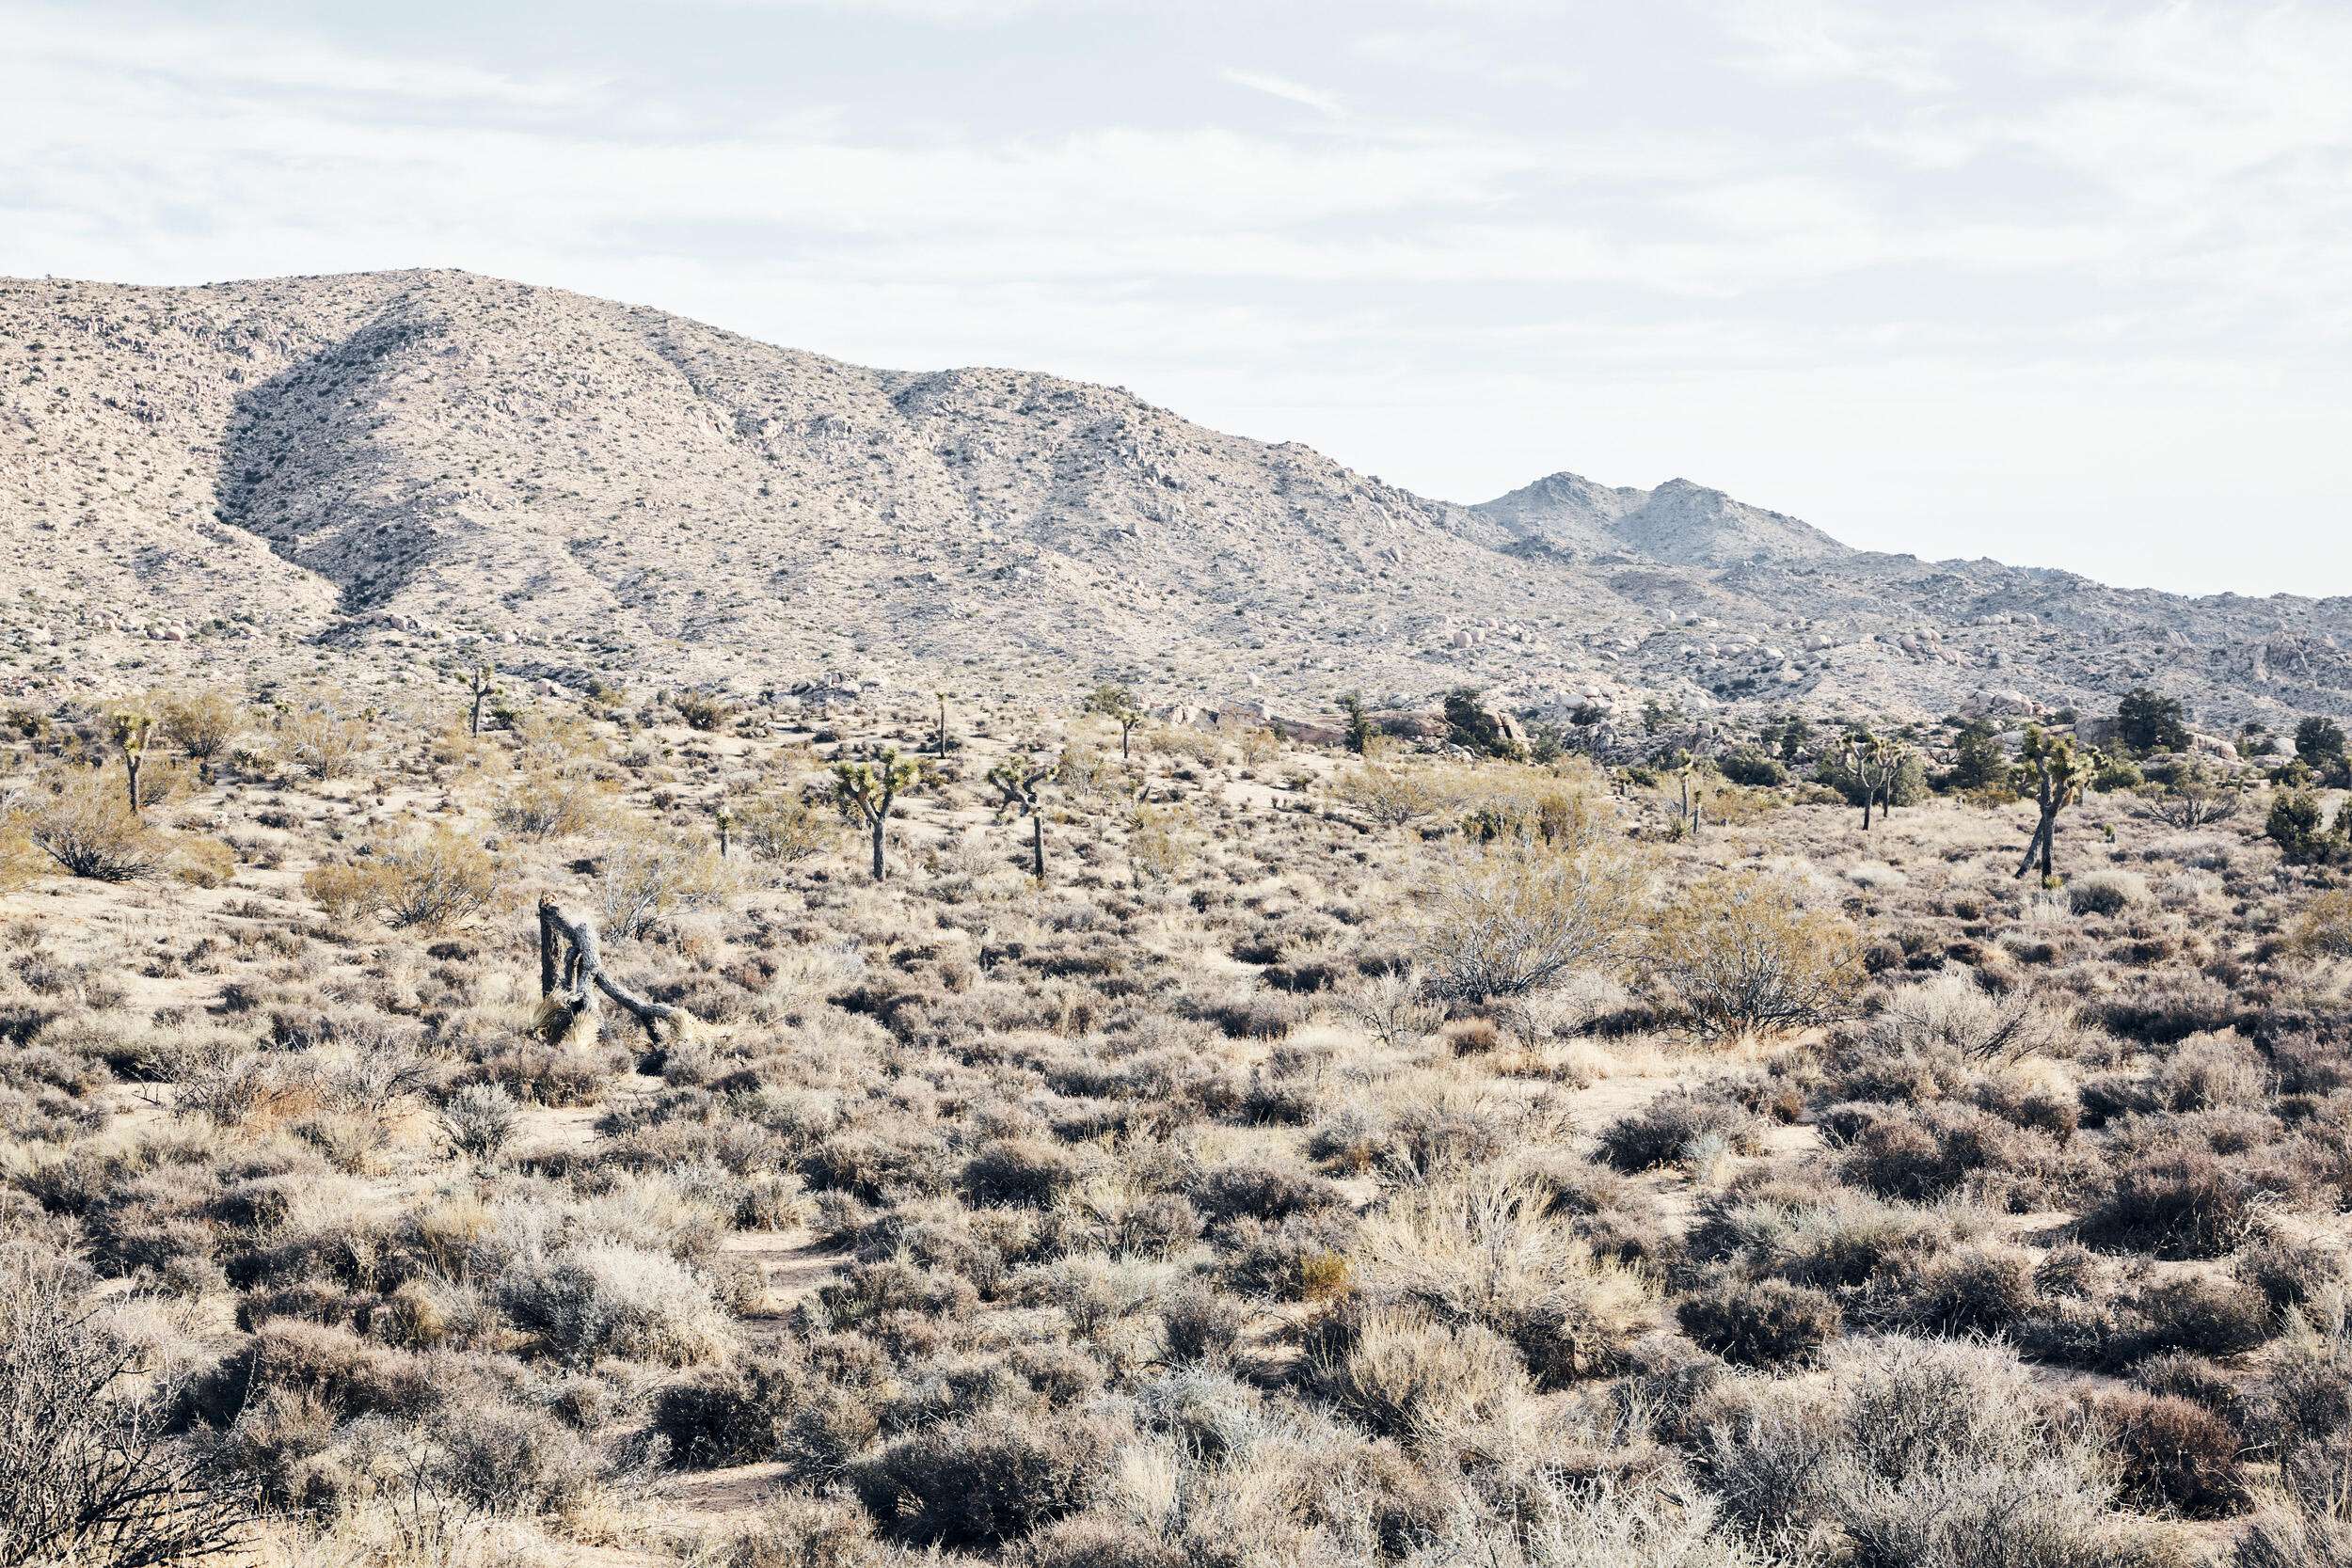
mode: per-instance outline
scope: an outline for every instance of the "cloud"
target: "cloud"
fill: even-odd
[[[1222,79],[1230,83],[1311,108],[1326,116],[1339,117],[1344,113],[1343,105],[1336,95],[1275,75],[1229,68],[1221,72]]]

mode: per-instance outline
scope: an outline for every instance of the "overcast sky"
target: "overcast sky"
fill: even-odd
[[[1933,556],[1985,555],[2191,592],[2352,591],[2352,6],[1690,0],[1058,4],[1052,0],[576,0],[564,7],[442,3],[27,6],[0,0],[0,272],[162,283],[420,265],[455,266],[657,305],[775,341],[895,368],[1003,363],[1114,383],[1212,426],[1311,445],[1423,494],[1475,502],[1558,468],[1644,486],[1680,475],[1815,522],[1849,543]]]

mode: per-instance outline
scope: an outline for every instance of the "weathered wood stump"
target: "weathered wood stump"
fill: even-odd
[[[598,992],[629,1013],[657,1045],[666,1037],[675,1040],[692,1025],[692,1017],[679,1008],[641,996],[612,978],[603,967],[597,932],[594,922],[565,911],[548,897],[539,902],[540,984],[543,1006],[541,1030],[551,1038],[561,1038],[581,1017],[595,1018]]]

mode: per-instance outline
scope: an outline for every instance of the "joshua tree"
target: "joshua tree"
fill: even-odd
[[[469,735],[479,736],[485,701],[494,691],[494,673],[487,663],[476,667],[469,676],[470,698]]]
[[[834,800],[844,816],[866,827],[871,833],[871,873],[877,882],[885,879],[884,833],[898,796],[914,784],[920,773],[917,761],[901,756],[896,749],[885,747],[871,760],[835,762],[833,770]]]
[[[935,738],[935,750],[938,760],[943,764],[946,761],[948,747],[948,735],[946,710],[946,693],[940,691],[934,694],[937,701],[937,727]]]
[[[2021,879],[2039,861],[2041,877],[2046,881],[2052,878],[2055,825],[2060,812],[2079,800],[2103,761],[2094,750],[2078,749],[2072,737],[2049,734],[2038,726],[2028,727],[2020,752],[2021,774],[2029,784],[2039,810],[2038,823],[2015,875]]]
[[[111,724],[113,739],[123,755],[127,776],[130,807],[135,814],[143,810],[140,778],[146,746],[154,723],[152,717],[142,712],[124,710],[113,714]]]
[[[718,841],[719,854],[723,860],[728,856],[733,824],[732,811],[723,803],[714,809],[714,821]]]
[[[1114,683],[1105,683],[1097,687],[1089,696],[1088,710],[1104,715],[1119,725],[1120,731],[1122,759],[1130,758],[1132,731],[1144,718],[1132,690],[1126,686]]]
[[[1026,816],[1031,824],[1033,875],[1041,884],[1047,876],[1043,834],[1043,816],[1037,795],[1041,786],[1056,780],[1059,764],[1034,759],[1014,758],[990,770],[986,780],[1002,793],[1001,809],[1012,811],[1016,816]]]
[[[1345,720],[1345,746],[1347,751],[1358,755],[1365,754],[1375,731],[1366,705],[1360,693],[1351,690],[1338,698],[1338,705]]]
[[[1859,728],[1848,734],[1841,755],[1847,771],[1862,793],[1863,828],[1871,828],[1873,805],[1881,806],[1883,814],[1892,814],[1895,785],[1911,750],[1906,744],[1876,736]]]
[[[1695,761],[1685,761],[1678,769],[1679,798],[1677,809],[1677,832],[1694,838],[1699,836],[1703,826],[1704,792],[1694,793],[1692,786],[1696,767]]]

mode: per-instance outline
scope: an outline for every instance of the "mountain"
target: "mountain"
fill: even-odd
[[[1823,560],[1853,553],[1829,536],[1801,520],[1742,503],[1721,492],[1677,478],[1652,490],[1604,486],[1572,473],[1560,472],[1470,509],[1521,539],[1556,550],[1591,557],[1619,555],[1657,562],[1719,566],[1746,562]]]
[[[1698,708],[1728,702],[1932,714],[2007,689],[2020,702],[2102,704],[2143,680],[2180,693],[2207,722],[2352,710],[2352,607],[2344,600],[2198,598],[2112,589],[2066,574],[1852,551],[1804,523],[1678,479],[1650,490],[1612,488],[1563,472],[1472,508],[1414,496],[1301,447],[1210,432],[1120,390],[1009,369],[881,372],[764,343],[656,310],[457,272],[406,271],[171,288],[0,279],[0,538],[12,567],[0,606],[0,693],[28,694],[197,671],[308,669],[325,649],[396,664],[492,657],[503,669],[574,686],[595,679],[768,689],[833,670],[915,681],[1073,688],[1104,677],[1133,679],[1160,700],[1322,708],[1340,689],[1412,698],[1468,682],[1536,710],[1656,693]]]

